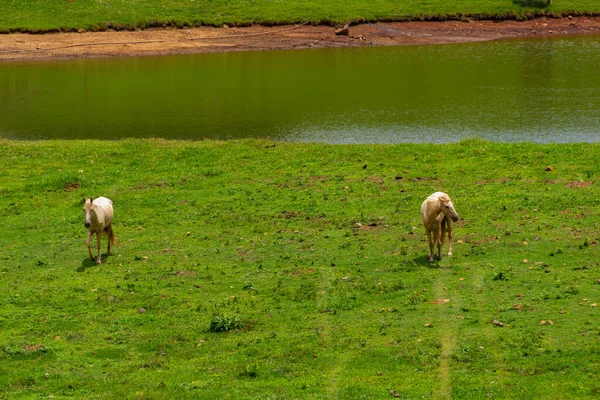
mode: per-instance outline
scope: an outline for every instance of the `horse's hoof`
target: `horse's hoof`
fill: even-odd
[[[448,256],[451,257],[452,257],[453,253],[452,255],[452,252],[448,252]]]

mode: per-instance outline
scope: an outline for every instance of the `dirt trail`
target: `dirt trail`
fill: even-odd
[[[28,34],[10,34],[0,35],[0,61],[21,60],[137,56],[264,50],[400,45],[405,44],[430,44],[453,43],[554,35],[600,34],[600,17],[575,17],[558,19],[543,18],[527,21],[467,21],[381,23],[365,24],[350,27],[348,36],[336,35],[333,27],[302,25],[273,27],[255,26],[240,28],[218,28],[204,27],[189,29],[153,29],[140,31],[60,33],[38,35]]]
[[[440,338],[441,347],[441,351],[436,383],[438,383],[433,393],[433,399],[439,400],[446,399],[452,399],[451,362],[452,353],[454,349],[456,338],[456,327],[448,321],[450,312],[445,308],[453,306],[448,303],[453,302],[452,294],[447,291],[446,286],[451,280],[452,272],[451,267],[441,267],[440,273],[433,286],[433,293],[435,298],[439,302],[437,306],[437,320],[435,324],[442,327],[443,334]]]

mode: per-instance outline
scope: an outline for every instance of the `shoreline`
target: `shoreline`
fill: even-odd
[[[600,17],[579,17],[549,18],[545,17],[524,21],[504,20],[500,21],[478,20],[432,22],[380,22],[350,26],[347,35],[336,35],[335,28],[329,26],[291,25],[270,27],[257,25],[248,27],[206,27],[175,29],[165,28],[134,31],[120,31],[30,34],[15,33],[0,35],[0,62],[39,60],[78,59],[116,57],[152,56],[244,51],[286,50],[297,49],[439,44],[478,42],[504,39],[588,35],[600,35]]]

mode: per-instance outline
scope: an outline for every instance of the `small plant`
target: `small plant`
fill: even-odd
[[[258,365],[255,363],[250,363],[252,364],[248,364],[243,367],[242,368],[238,375],[242,378],[256,378],[258,375]]]
[[[492,279],[494,281],[508,281],[509,279],[509,278],[505,272],[501,271],[497,272]]]
[[[551,256],[559,255],[563,253],[563,250],[561,248],[557,248],[555,251],[550,253],[550,257]]]
[[[398,291],[402,290],[406,288],[406,284],[401,280],[398,280],[397,282],[391,285],[391,290],[394,291]]]
[[[240,319],[238,315],[226,315],[222,314],[220,315],[214,315],[210,322],[209,331],[217,333],[222,332],[226,332],[232,330],[243,328],[244,324]]]
[[[578,295],[580,293],[579,286],[573,282],[571,282],[570,281],[569,286],[564,292],[565,296],[569,297],[574,295]]]
[[[412,305],[416,305],[426,301],[424,297],[419,293],[414,292],[409,296],[408,301],[408,303]]]
[[[348,311],[353,309],[357,307],[360,303],[358,298],[355,293],[351,292],[347,292],[332,296],[327,305],[327,309],[337,311]]]

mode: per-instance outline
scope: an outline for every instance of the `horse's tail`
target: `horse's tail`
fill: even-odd
[[[104,228],[104,231],[107,236],[109,241],[114,245],[116,246],[116,239],[113,231],[112,224]]]

